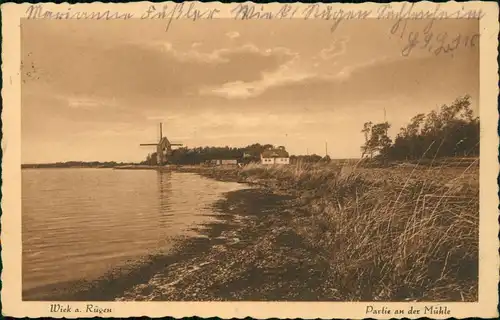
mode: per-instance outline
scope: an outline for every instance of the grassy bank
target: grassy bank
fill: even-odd
[[[478,269],[479,178],[477,162],[466,166],[461,165],[415,166],[378,169],[336,165],[310,165],[272,166],[248,165],[241,169],[227,168],[202,169],[204,174],[220,179],[252,182],[295,195],[299,198],[290,222],[295,232],[300,235],[321,259],[329,264],[328,277],[342,300],[438,300],[473,301],[477,299]]]

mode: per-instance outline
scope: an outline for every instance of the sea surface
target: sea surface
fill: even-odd
[[[22,276],[23,298],[29,299],[29,292],[35,292],[39,289],[73,281],[97,279],[114,269],[142,259],[148,255],[167,253],[178,239],[187,236],[196,236],[196,227],[215,219],[213,204],[227,192],[242,189],[244,185],[213,180],[189,173],[161,172],[150,170],[74,169],[24,169],[22,173]]]

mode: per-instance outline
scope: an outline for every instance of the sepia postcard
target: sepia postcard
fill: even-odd
[[[353,319],[498,317],[499,248],[498,147],[498,5],[492,2],[436,3],[429,2],[376,4],[171,2],[97,3],[77,4],[2,4],[2,197],[1,201],[2,315],[16,317],[86,318],[91,317],[175,317]]]

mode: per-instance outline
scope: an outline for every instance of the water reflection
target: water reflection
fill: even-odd
[[[164,172],[156,171],[157,178],[158,196],[158,205],[157,209],[158,213],[158,219],[161,230],[167,230],[166,226],[171,220],[172,212],[171,207],[172,185],[172,172]],[[162,239],[159,240],[163,246],[168,240],[168,235],[165,231],[161,233]]]
[[[172,172],[162,172],[158,171],[156,174],[158,185],[158,214],[161,228],[165,226],[169,218],[172,214],[170,209],[171,205],[172,185]]]

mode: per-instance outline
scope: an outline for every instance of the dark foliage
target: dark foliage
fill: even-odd
[[[273,148],[274,146],[270,144],[261,144],[257,143],[242,148],[232,147],[224,146],[226,147],[199,147],[191,148],[185,147],[173,150],[171,154],[168,157],[168,163],[172,164],[193,165],[205,163],[214,160],[237,160],[241,163],[248,163],[256,161],[259,161],[261,152],[269,148]],[[156,153],[152,153],[142,164],[156,164]]]
[[[418,114],[411,119],[409,124],[401,129],[393,143],[386,133],[390,126],[388,122],[376,124],[369,122],[365,123],[362,131],[365,135],[365,144],[361,147],[362,155],[371,157],[375,156],[384,160],[412,160],[430,158],[479,156],[480,129],[479,118],[473,116],[469,95],[457,99],[450,105],[443,105],[439,111],[433,111],[427,114]]]
[[[253,162],[260,162],[260,157],[262,152],[270,148],[275,148],[275,146],[271,144],[264,144],[256,143],[242,148],[232,147],[202,147],[190,148],[186,147],[173,150],[171,154],[168,157],[168,163],[179,165],[195,165],[209,162],[212,160],[236,160],[240,163],[246,164]],[[293,163],[301,162],[314,163],[323,162],[327,163],[332,160],[327,156],[325,158],[315,154],[312,155],[290,155],[290,162]],[[156,152],[146,157],[148,158],[140,164],[156,165]]]

